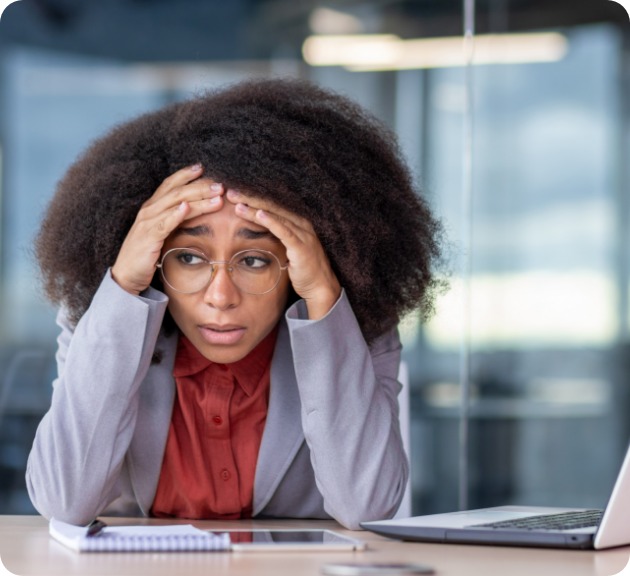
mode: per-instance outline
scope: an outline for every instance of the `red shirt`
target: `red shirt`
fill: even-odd
[[[251,516],[255,473],[258,454],[267,415],[271,360],[277,336],[277,327],[242,360],[229,364],[217,364],[205,358],[184,335],[180,335],[174,369],[176,392],[170,428],[157,490],[152,509],[154,516],[200,519],[234,519]]]

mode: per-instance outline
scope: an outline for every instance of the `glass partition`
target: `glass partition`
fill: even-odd
[[[629,192],[620,188],[619,132],[623,122],[620,107],[621,44],[617,30],[607,26],[587,26],[561,31],[568,40],[569,52],[559,62],[474,67],[475,130],[472,220],[470,445],[469,454],[469,508],[506,504],[604,507],[616,476],[626,441],[621,398],[626,386],[618,352],[622,334],[627,330],[627,279],[619,277],[619,199]],[[455,446],[460,415],[459,356],[462,285],[455,266],[450,291],[439,299],[437,315],[422,329],[415,323],[402,328],[409,343],[403,355],[410,364],[414,396],[414,499],[417,514],[456,509],[457,465]],[[425,70],[425,148],[421,171],[424,183],[444,221],[456,251],[460,235],[462,164],[460,159],[464,90],[462,69]]]

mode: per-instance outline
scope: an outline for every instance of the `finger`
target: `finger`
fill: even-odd
[[[296,233],[291,228],[286,220],[282,221],[278,217],[263,210],[257,210],[255,215],[257,223],[265,227],[275,236],[280,239],[283,244],[289,249],[296,250],[304,244]]]
[[[270,201],[257,198],[249,197],[241,192],[231,189],[227,192],[226,196],[229,201],[235,204],[241,203],[249,206],[255,210],[260,210],[277,215],[299,227],[304,229],[309,232],[313,230],[312,225],[309,220],[285,209]]]
[[[155,219],[149,223],[149,233],[158,241],[164,241],[170,234],[174,230],[182,223],[190,212],[191,208],[187,202],[182,202],[179,206],[167,212],[162,213],[160,217]]]
[[[193,202],[216,197],[222,195],[224,190],[223,185],[215,182],[209,179],[199,179],[187,185],[175,188],[170,191],[150,205],[144,207],[149,218],[157,216],[162,212],[174,208],[184,201],[189,202]]]
[[[246,220],[259,224],[259,222],[256,215],[259,210],[246,204],[238,203],[235,208],[235,213],[240,217]],[[295,224],[281,216],[264,210],[265,213],[274,216],[277,222],[283,225],[299,238],[303,239],[308,233]]]
[[[148,228],[152,233],[156,235],[155,240],[163,240],[185,221],[189,220],[201,215],[215,212],[221,209],[223,205],[223,198],[220,196],[209,199],[205,199],[194,202],[190,202],[183,201],[177,206],[161,214],[148,223]]]
[[[257,198],[249,197],[245,194],[235,189],[228,189],[226,196],[229,201],[234,204],[242,203],[248,205],[256,210],[263,210],[268,213],[272,213],[278,215],[309,232],[313,232],[313,227],[309,220],[293,213],[271,202]]]
[[[222,196],[216,196],[212,198],[189,202],[190,210],[184,220],[189,220],[195,217],[216,212],[220,210],[223,206],[224,201]]]
[[[298,250],[304,243],[297,233],[297,228],[287,221],[276,215],[271,214],[261,210],[255,210],[240,203],[237,207],[236,213],[245,219],[256,223],[266,228],[283,243],[287,249]]]
[[[200,177],[203,172],[203,168],[201,164],[194,164],[196,165],[186,167],[167,177],[157,189],[153,197],[157,199],[161,198],[173,189],[187,184]]]

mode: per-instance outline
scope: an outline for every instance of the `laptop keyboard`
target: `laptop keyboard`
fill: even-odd
[[[603,511],[599,510],[588,510],[584,511],[572,512],[547,515],[533,516],[517,519],[470,526],[477,528],[486,528],[515,530],[568,530],[598,526],[601,520]]]

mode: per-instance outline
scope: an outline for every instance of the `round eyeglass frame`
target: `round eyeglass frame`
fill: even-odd
[[[201,255],[206,260],[208,265],[219,264],[224,264],[228,265],[228,273],[235,287],[246,294],[255,295],[262,295],[267,294],[275,289],[279,283],[281,278],[281,273],[288,268],[288,263],[284,266],[281,265],[277,256],[268,250],[254,248],[240,251],[234,254],[229,261],[209,261],[208,257],[201,251],[193,248],[172,248],[166,252],[155,266],[160,269],[162,280],[172,289],[183,294],[195,294],[206,288],[214,279],[216,272],[211,275],[209,281],[199,289],[192,292],[183,292],[173,287],[167,280],[164,273],[163,264],[166,257],[172,252],[185,250],[191,252]],[[269,255],[275,259],[279,266],[280,273],[276,282],[273,287],[266,291],[261,293],[254,293],[248,292],[240,287],[234,280],[232,274],[232,270],[229,265],[238,255],[252,251],[261,252]]]

